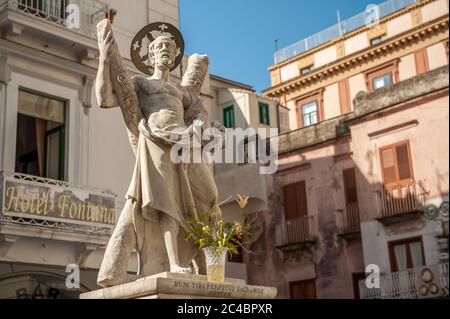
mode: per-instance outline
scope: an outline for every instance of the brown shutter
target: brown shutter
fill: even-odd
[[[343,79],[345,80],[342,80],[338,83],[339,87],[339,92],[340,106],[341,114],[345,114],[351,111],[351,104],[350,97],[349,84],[348,79]]]
[[[284,189],[284,202],[285,216],[285,220],[289,220],[299,218],[303,216],[307,215],[307,205],[306,192],[305,181],[303,181],[298,183],[285,186]]]
[[[303,281],[295,282],[291,282],[289,283],[290,293],[290,298],[293,299],[316,299],[315,281],[313,280],[307,280]]]
[[[421,50],[416,52],[415,54],[416,72],[417,74],[421,74],[427,72],[429,69],[428,60],[427,49],[425,48]]]
[[[410,164],[408,145],[409,144],[403,143],[405,144],[398,145],[396,148],[397,165],[398,177],[399,181],[410,179],[412,178],[412,174]]]
[[[343,171],[344,187],[345,191],[346,201],[347,204],[356,203],[357,201],[357,192],[356,185],[355,170],[356,169],[352,168],[351,169],[347,169]]]
[[[384,183],[387,184],[391,184],[396,182],[395,165],[395,157],[393,148],[388,148],[381,151],[382,168],[383,172]]]
[[[403,181],[408,181],[413,178],[413,175],[411,161],[409,147],[409,142],[403,142],[398,144],[394,145],[381,149],[380,153],[382,170],[383,174],[383,180],[385,185],[399,185]]]
[[[288,220],[296,218],[296,206],[295,189],[295,185],[288,185],[284,187],[284,201],[285,219]]]
[[[297,206],[297,217],[307,216],[307,203],[306,188],[305,181],[299,182],[301,183],[296,184],[296,188]]]

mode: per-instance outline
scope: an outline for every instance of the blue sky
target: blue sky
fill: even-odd
[[[260,91],[270,86],[270,79],[267,68],[273,64],[274,40],[279,37],[279,49],[292,44],[337,23],[337,9],[343,20],[364,11],[368,4],[375,4],[383,2],[379,0],[179,0],[180,10],[180,25],[186,44],[185,53],[189,55],[193,53],[207,54],[210,59],[210,73],[255,86],[255,91]]]

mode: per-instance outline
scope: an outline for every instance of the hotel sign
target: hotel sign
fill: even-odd
[[[63,182],[50,184],[37,182],[32,180],[15,178],[13,176],[3,176],[2,185],[2,215],[7,216],[30,218],[41,220],[88,225],[92,226],[113,228],[115,224],[115,217],[116,213],[115,204],[115,195],[110,193],[103,192],[73,187]]]

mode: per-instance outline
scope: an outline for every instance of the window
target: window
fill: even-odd
[[[346,204],[348,205],[350,204],[354,204],[358,202],[357,195],[357,191],[355,174],[355,170],[354,168],[350,168],[350,169],[343,170],[343,176],[345,195]]]
[[[379,66],[364,73],[364,75],[366,82],[367,90],[370,92],[393,84],[398,82],[399,80],[398,64],[399,60],[397,59],[387,63]]]
[[[305,181],[300,182],[295,184],[288,185],[284,187],[284,199],[285,221],[299,218],[307,215],[307,196],[306,192]]]
[[[380,153],[381,165],[383,181],[386,186],[394,186],[409,183],[413,177],[412,166],[410,154],[409,142],[402,142],[397,144],[381,148]]]
[[[317,101],[313,101],[302,106],[302,112],[303,126],[305,127],[318,123],[318,112]]]
[[[391,272],[403,271],[412,268],[419,267],[425,265],[425,260],[422,239],[421,237],[415,237],[417,238],[412,238],[395,241],[392,241],[388,243],[391,266]]]
[[[303,75],[305,75],[313,71],[314,67],[314,65],[310,65],[310,66],[305,67],[300,70],[300,74]]]
[[[392,75],[391,73],[387,73],[373,78],[372,82],[372,86],[374,90],[383,88],[384,87],[391,85],[393,83],[392,79]]]
[[[370,40],[372,46],[376,45],[382,42],[387,39],[387,35],[385,33],[384,35],[374,38]]]
[[[223,109],[224,126],[227,128],[233,128],[235,127],[235,123],[234,106],[232,105],[227,107]]]
[[[307,280],[294,282],[290,282],[289,284],[289,288],[290,298],[293,299],[314,299],[318,298],[316,296],[315,281],[314,279],[310,280]]]
[[[270,118],[269,109],[269,105],[265,103],[259,102],[259,120],[261,124],[271,125],[270,124]]]
[[[417,74],[421,74],[427,72],[429,69],[428,58],[427,49],[425,48],[421,50],[416,52],[415,55],[416,72]]]
[[[55,179],[64,180],[64,174],[65,134],[65,102],[21,90],[19,90],[18,118],[17,123],[16,147],[15,170],[16,172]]]
[[[351,111],[351,102],[349,84],[348,78],[340,81],[339,82],[338,84],[339,90],[340,108],[341,114],[345,114]]]
[[[323,103],[323,99],[324,89],[320,89],[306,94],[296,101],[296,114],[297,124],[298,128],[305,127],[315,124],[319,122],[324,119]]]

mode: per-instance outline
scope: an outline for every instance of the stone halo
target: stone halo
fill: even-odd
[[[155,69],[151,66],[148,54],[148,47],[151,42],[159,36],[168,36],[173,39],[177,47],[177,54],[175,58],[174,64],[171,69],[172,72],[181,62],[184,52],[184,40],[180,31],[176,27],[169,23],[165,22],[156,22],[147,25],[140,30],[134,37],[131,43],[130,52],[130,56],[133,63],[139,71],[151,76]]]

